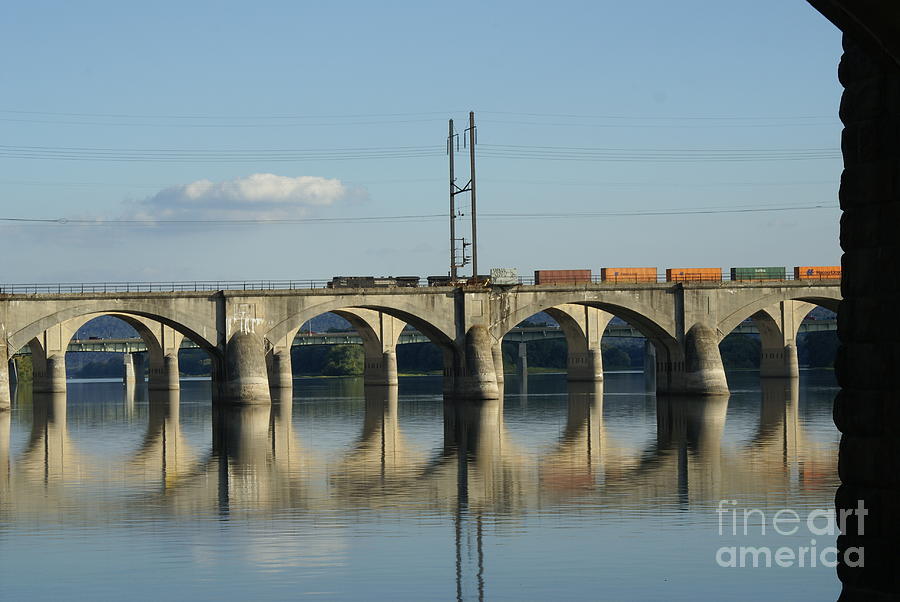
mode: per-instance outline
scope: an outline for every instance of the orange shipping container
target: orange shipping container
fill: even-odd
[[[535,270],[534,277],[535,284],[558,284],[587,283],[591,282],[591,270]]]
[[[689,282],[722,281],[722,272],[721,268],[672,268],[666,270],[666,281],[671,282]]]
[[[657,268],[601,268],[601,279],[605,282],[657,282]]]
[[[794,278],[798,280],[811,280],[830,279],[841,280],[841,266],[799,266],[794,268]]]

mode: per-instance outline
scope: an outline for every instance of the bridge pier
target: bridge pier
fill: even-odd
[[[797,334],[804,318],[815,306],[810,303],[795,301],[784,301],[756,313],[752,317],[760,333],[761,347],[760,376],[764,378],[799,378],[799,365],[796,342]]]
[[[392,349],[384,351],[380,354],[366,354],[364,368],[364,385],[369,386],[398,386],[398,376],[396,352]]]
[[[222,402],[240,405],[271,404],[268,375],[263,342],[261,337],[250,331],[241,331],[232,335],[226,346],[225,359],[225,369]]]
[[[644,346],[644,360],[643,364],[645,388],[646,391],[653,392],[657,390],[657,354],[655,345],[649,339],[645,339]]]
[[[15,359],[11,358],[7,361],[8,365],[8,373],[9,387],[11,391],[15,391],[18,385],[18,367]]]
[[[565,304],[547,310],[548,314],[556,320],[565,334],[567,346],[567,380],[575,382],[603,381],[603,370],[601,344],[603,334],[613,315],[597,308],[581,305]]]
[[[502,340],[491,347],[492,354],[496,379],[499,387],[502,387],[505,382],[504,366],[502,348]]]
[[[465,336],[464,353],[458,354],[450,375],[452,379],[452,397],[460,399],[475,400],[498,399],[500,395],[500,390],[498,385],[491,339],[486,327],[481,325],[475,325],[470,327]]]
[[[267,364],[268,381],[270,389],[292,390],[293,386],[293,379],[291,350],[290,346],[272,349],[266,356]]]
[[[184,339],[184,335],[168,326],[160,324],[155,333],[156,340],[154,347],[149,354],[149,389],[154,390],[176,390],[180,388],[179,378],[180,374],[178,355],[179,350]]]
[[[123,353],[124,374],[123,378],[126,388],[135,388],[136,386],[144,384],[144,365],[143,354],[139,353]]]
[[[596,349],[589,349],[582,353],[569,353],[567,357],[567,380],[571,382],[582,382],[603,381],[603,368],[601,351],[599,347]]]
[[[0,413],[11,408],[12,391],[14,390],[16,382],[15,362],[11,359],[7,361],[2,361],[2,366],[0,366]],[[0,347],[4,352],[4,356],[6,351],[5,347]]]
[[[681,387],[669,392],[699,395],[727,395],[729,391],[718,345],[719,339],[715,331],[711,327],[701,323],[697,323],[692,326],[685,335],[684,342],[684,366],[683,379]]]
[[[35,352],[32,353],[33,363],[33,391],[37,393],[60,393],[66,391],[66,365],[64,353],[59,353],[45,358],[43,357],[37,358]]]
[[[400,336],[406,326],[405,322],[381,311],[362,308],[349,308],[332,312],[349,321],[362,339],[365,357],[364,366],[364,386],[398,386],[398,377],[396,347]]]
[[[178,357],[177,352],[150,358],[149,375],[149,390],[176,390],[180,388],[180,382],[179,378],[180,374]]]
[[[521,382],[527,382],[528,370],[528,365],[527,344],[523,342],[518,343],[517,368],[517,375]]]
[[[11,477],[10,450],[11,412],[0,412],[0,495],[7,496],[9,490]]]

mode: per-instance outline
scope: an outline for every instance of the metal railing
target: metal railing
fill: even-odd
[[[255,280],[233,281],[196,280],[192,281],[146,282],[100,282],[78,283],[28,283],[0,284],[0,294],[69,294],[131,292],[137,293],[146,292],[180,292],[234,290],[286,290],[327,288],[328,280]]]

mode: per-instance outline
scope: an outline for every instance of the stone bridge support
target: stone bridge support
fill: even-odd
[[[225,377],[222,383],[222,394],[219,401],[231,404],[246,405],[271,404],[271,397],[263,338],[252,331],[238,331],[232,335],[227,344],[225,356]]]
[[[501,345],[502,335],[498,337],[491,329],[492,313],[494,309],[490,294],[483,291],[468,291],[458,288],[453,294],[456,334],[455,339],[447,343],[439,343],[444,355],[444,398],[450,400],[497,400],[502,396],[503,374]]]
[[[0,342],[0,371],[0,414],[10,409],[11,405],[12,391],[16,383],[14,379],[15,376],[11,368],[14,364],[10,357],[5,339]]]
[[[183,334],[166,325],[155,323],[150,323],[156,345],[149,351],[149,389],[154,390],[175,390],[180,389],[178,352],[184,338]]]
[[[32,357],[33,377],[33,391],[37,393],[66,392],[66,368],[65,355],[68,344],[74,331],[70,332],[65,324],[58,324],[42,333],[29,342]]]
[[[785,301],[763,310],[752,316],[760,334],[761,346],[760,376],[764,378],[799,378],[799,366],[796,341],[798,331],[804,317],[816,306],[810,303],[795,301]]]
[[[463,349],[461,353],[457,350],[453,355],[453,366],[449,370],[445,367],[445,377],[450,377],[452,398],[471,400],[484,399],[498,399],[500,395],[500,383],[498,383],[494,353],[494,347],[499,343],[492,340],[487,328],[483,325],[477,324],[470,327],[466,333],[464,339]],[[447,388],[445,383],[445,393]]]
[[[606,328],[613,316],[612,314],[590,306],[570,304],[564,304],[545,311],[558,322],[566,337],[567,349],[567,379],[573,382],[603,381],[603,369],[601,347],[601,339]]]
[[[672,393],[681,393],[697,395],[727,395],[729,391],[722,361],[718,345],[720,340],[713,326],[701,323],[696,323],[684,335],[684,356],[683,371],[681,387],[671,390]]]
[[[283,341],[276,345],[272,346],[269,342],[265,357],[268,379],[268,384],[272,392],[272,397],[282,397],[282,391],[292,391],[293,383],[293,376],[291,352],[292,346],[292,342],[287,342]]]
[[[404,321],[380,311],[356,308],[333,312],[349,321],[362,338],[365,357],[364,380],[365,385],[384,386],[396,386],[398,382],[396,348],[400,336],[406,326]]]
[[[669,393],[697,395],[727,395],[729,391],[719,348],[721,337],[718,330],[721,296],[716,289],[690,288],[680,285],[676,290],[675,317],[684,333],[678,337],[682,347],[683,362],[676,361],[673,367],[675,373]]]
[[[123,359],[124,373],[123,380],[126,388],[133,389],[144,384],[144,353],[123,353]]]
[[[0,494],[7,500],[9,493],[11,476],[10,447],[11,413],[7,411],[0,411]]]

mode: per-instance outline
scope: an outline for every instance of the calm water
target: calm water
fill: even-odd
[[[603,387],[567,387],[563,375],[532,375],[525,394],[509,381],[503,403],[443,405],[439,377],[402,378],[398,396],[382,389],[366,390],[354,379],[303,379],[295,381],[294,398],[267,408],[222,412],[211,409],[208,381],[183,381],[180,395],[125,392],[120,382],[70,382],[68,396],[46,397],[20,391],[14,411],[0,415],[0,594],[3,600],[311,599],[472,600],[683,600],[836,599],[840,587],[831,567],[722,568],[715,561],[722,546],[800,547],[833,545],[834,536],[813,536],[805,525],[795,535],[760,534],[761,518],[788,507],[804,518],[812,509],[831,509],[835,488],[838,433],[832,423],[833,373],[809,371],[793,386],[782,381],[761,385],[756,373],[729,374],[733,393],[728,400],[660,399],[645,393],[641,374],[610,374]],[[733,513],[716,514],[722,500],[737,500],[730,508],[756,508],[745,536],[742,521],[732,530]]]

